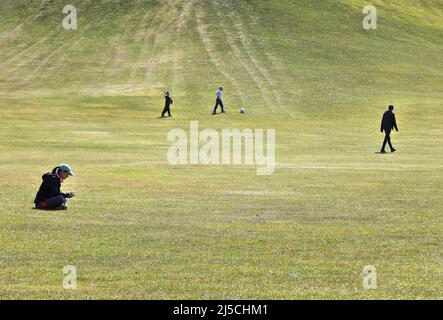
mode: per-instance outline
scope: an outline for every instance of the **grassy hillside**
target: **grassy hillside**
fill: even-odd
[[[443,2],[439,0],[372,1],[378,9],[378,30],[364,31],[362,25],[364,1],[253,0],[243,1],[137,1],[71,0],[78,10],[78,30],[65,31],[62,27],[64,0],[3,0],[0,4],[0,298],[270,298],[274,299],[325,298],[435,298],[441,299],[442,268],[443,98]],[[167,161],[167,134],[172,127],[188,130],[190,120],[199,120],[200,128],[276,128],[277,137],[277,170],[272,176],[256,177],[255,168],[244,166],[170,166]],[[77,176],[67,181],[64,190],[78,192],[67,212],[49,213],[32,211],[32,202],[42,174],[61,162],[71,163]],[[395,104],[400,133],[392,135],[398,154],[377,155],[383,137],[379,132],[381,114],[389,103]],[[70,264],[78,266],[78,291],[67,291],[62,288],[63,266]],[[361,273],[365,265],[376,265],[378,273],[378,290],[363,291]],[[210,118],[216,87],[224,84],[227,115]],[[175,100],[172,119],[158,119],[163,106],[162,91],[169,88]],[[237,112],[242,105],[248,110],[244,116]]]

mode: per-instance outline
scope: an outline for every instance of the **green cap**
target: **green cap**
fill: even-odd
[[[71,168],[68,164],[62,164],[58,167],[60,167],[60,170],[65,172],[68,173],[69,176],[74,176],[74,174]]]

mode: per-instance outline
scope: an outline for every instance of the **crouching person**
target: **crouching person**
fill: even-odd
[[[69,176],[75,176],[70,166],[66,164],[61,164],[60,166],[53,169],[52,173],[47,173],[42,176],[43,181],[41,185],[34,201],[36,208],[42,210],[67,210],[67,199],[75,196],[75,193],[70,192],[66,193],[63,193],[60,191],[61,185]]]

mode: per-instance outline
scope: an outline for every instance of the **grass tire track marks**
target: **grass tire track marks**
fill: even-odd
[[[265,105],[274,113],[278,113],[278,104],[275,99],[272,95],[272,91],[267,86],[261,78],[262,76],[256,69],[248,54],[238,46],[236,44],[237,39],[229,32],[229,28],[224,21],[227,21],[222,14],[220,8],[219,3],[211,2],[213,4],[218,18],[219,24],[226,38],[228,44],[231,50],[235,57],[246,72],[250,79],[254,82],[256,86],[259,90],[261,97]],[[222,4],[229,13],[227,16],[232,15],[235,9]]]
[[[179,75],[180,75],[178,66],[180,65],[179,63],[180,57],[177,53],[179,52],[179,48],[178,44],[180,40],[180,37],[186,24],[189,21],[185,18],[188,18],[192,12],[194,4],[195,4],[195,0],[191,0],[189,1],[185,1],[185,3],[182,11],[179,15],[176,21],[175,26],[175,39],[173,49],[173,62],[172,60],[173,68],[173,73],[172,88],[171,86],[172,91],[175,91],[180,80]]]
[[[137,57],[132,67],[128,80],[128,84],[134,84],[136,81],[136,76],[137,72],[140,67],[140,63],[138,62],[142,57],[145,53],[146,44],[152,35],[151,27],[152,23],[156,19],[159,14],[159,11],[153,12],[149,10],[144,16],[138,26],[137,31],[134,37],[134,45],[141,42],[141,46]],[[146,26],[147,21],[151,16],[151,25]]]
[[[46,4],[52,1],[53,0],[43,0],[38,9],[38,12],[30,17],[27,18],[18,25],[15,27],[10,31],[3,32],[0,36],[0,47],[9,41],[15,40],[22,31],[24,26],[28,23],[32,23],[33,22],[41,16]]]
[[[280,96],[277,91],[278,86],[274,78],[270,74],[268,70],[263,66],[260,63],[253,53],[250,44],[251,42],[249,38],[248,38],[244,29],[244,24],[240,16],[233,9],[227,17],[232,20],[232,24],[237,33],[238,38],[240,41],[245,52],[257,70],[261,73],[263,77],[268,83],[268,89],[272,91],[275,101],[280,109],[281,107]],[[259,17],[253,15],[250,18],[252,21],[248,24],[253,25],[257,25],[259,22]],[[252,8],[245,3],[241,4],[247,7],[241,11],[245,12],[253,12],[253,8]],[[293,118],[295,118],[295,116],[288,107],[283,109]]]
[[[59,46],[55,49],[53,49],[51,53],[32,70],[32,72],[21,81],[21,84],[25,84],[28,83],[35,78],[36,73],[42,69],[47,64],[57,55],[58,60],[55,61],[55,63],[60,62],[62,56],[64,52],[67,52],[69,48],[75,47],[81,41],[83,37],[82,33],[78,33],[76,32],[72,38],[66,40]],[[87,32],[85,31],[93,28],[93,24],[94,23],[90,22],[84,26],[83,32]],[[57,54],[62,53],[59,55]]]
[[[243,95],[241,93],[243,91],[238,83],[234,78],[234,76],[229,73],[224,66],[222,59],[219,59],[216,54],[216,50],[215,46],[213,42],[210,38],[206,29],[205,25],[203,21],[204,15],[204,11],[199,5],[196,9],[196,23],[199,36],[202,43],[212,63],[220,74],[224,76],[232,85],[236,91],[236,93],[240,98],[243,104],[245,104],[245,100]]]
[[[29,51],[34,49],[36,47],[38,48],[41,44],[45,43],[53,34],[57,32],[56,30],[52,30],[51,32],[44,37],[38,40],[34,43],[28,46],[20,52],[5,60],[0,64],[1,67],[4,68],[12,62],[17,60],[21,61],[19,64],[12,68],[8,68],[7,75],[14,72],[40,56],[40,52],[31,56],[31,57],[27,59],[23,59],[22,56]],[[22,22],[11,31],[9,32],[5,32],[5,35],[0,35],[0,47],[4,44],[11,40],[15,40],[21,32],[24,26],[28,24],[32,24],[34,22],[40,17],[42,16],[46,5],[49,1],[45,0],[40,4],[37,12],[31,17],[29,17]]]
[[[154,66],[160,62],[154,59],[155,50],[159,49],[164,41],[163,37],[158,35],[170,29],[170,25],[164,16],[164,7],[161,7],[155,11],[149,25],[145,28],[146,21],[151,14],[147,13],[142,20],[137,30],[142,30],[143,37],[140,51],[133,66],[128,80],[128,84],[132,84],[139,89],[145,89],[151,80],[154,69]],[[144,77],[142,83],[137,84],[137,72],[141,67],[144,67]],[[150,61],[146,61],[145,57],[150,57]],[[172,10],[168,10],[168,14],[172,14]],[[139,41],[136,34],[136,42]],[[152,42],[152,46],[148,45]]]
[[[112,61],[110,62],[108,70],[106,72],[112,76],[117,74],[121,71],[119,71],[127,56],[127,52],[131,46],[123,45],[121,40],[116,47],[112,56]],[[129,38],[130,34],[131,24],[126,22],[126,27],[124,28],[123,35],[119,34],[114,37],[118,42],[119,38],[124,40]],[[143,16],[138,23],[140,26],[141,21],[146,16]],[[125,17],[130,17],[129,15]]]
[[[28,46],[16,54],[14,54],[9,58],[4,60],[0,65],[1,68],[7,68],[11,71],[8,72],[19,70],[18,69],[28,64],[39,57],[43,53],[39,52],[32,54],[29,58],[24,57],[29,51],[33,51],[37,48],[39,48],[53,36],[53,35],[58,33],[58,30],[51,30],[51,32]],[[15,67],[9,68],[6,66],[13,64],[16,60],[20,61]]]

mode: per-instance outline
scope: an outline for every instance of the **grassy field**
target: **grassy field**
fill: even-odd
[[[0,298],[104,299],[443,299],[443,127],[443,2],[439,0],[372,1],[378,8],[378,30],[365,31],[362,27],[364,0],[324,1],[295,0],[151,1],[72,0],[78,11],[78,30],[65,31],[62,27],[64,0],[3,0],[0,5]],[[191,120],[198,120],[201,129],[246,128],[277,129],[276,170],[272,176],[258,176],[252,166],[172,166],[167,162],[168,132],[176,127],[188,130]],[[62,187],[78,194],[66,212],[38,212],[31,208],[42,174],[62,162],[68,162],[77,174]],[[383,138],[379,131],[381,116],[389,103],[395,104],[400,132],[392,135],[398,154],[377,155]],[[225,88],[226,116],[210,117],[216,89],[221,83]],[[378,290],[363,290],[361,270],[367,265],[377,266]],[[63,290],[63,266],[72,264],[78,268],[78,290]],[[175,100],[172,119],[159,119],[165,89],[170,89]],[[248,112],[242,116],[238,111],[242,105]]]

